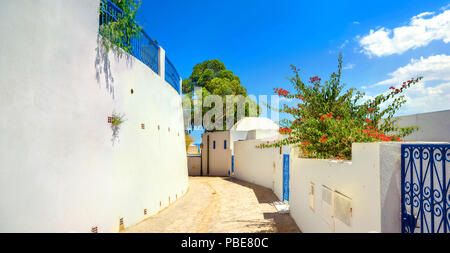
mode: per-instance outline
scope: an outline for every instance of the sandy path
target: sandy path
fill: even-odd
[[[296,224],[288,214],[282,214],[278,213],[272,203],[278,200],[271,190],[263,187],[237,180],[232,178],[210,177],[189,177],[189,190],[184,196],[168,207],[157,214],[145,220],[134,226],[128,228],[123,232],[174,232],[178,233],[215,232],[219,233],[230,232],[300,232]]]

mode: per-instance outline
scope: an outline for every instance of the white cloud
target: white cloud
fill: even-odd
[[[413,20],[416,19],[427,16],[433,15],[436,13],[432,12],[425,12],[420,14],[418,15],[417,15],[412,18]]]
[[[433,12],[425,12],[411,18],[409,25],[397,27],[392,30],[383,27],[379,28],[375,31],[371,29],[369,34],[360,38],[359,43],[362,48],[361,52],[362,52],[370,56],[376,56],[380,57],[395,54],[401,54],[408,50],[428,45],[432,41],[437,40],[441,40],[446,43],[450,43],[450,10],[445,10],[441,13],[435,16]]]
[[[353,69],[355,65],[355,64],[350,63],[346,65],[343,67],[344,70],[349,69]]]
[[[450,81],[450,55],[441,54],[428,57],[428,58],[412,59],[408,65],[399,68],[393,72],[389,74],[390,78],[383,81],[377,83],[372,86],[389,85],[398,84],[409,79],[413,77],[424,76],[424,81],[441,80]]]
[[[398,87],[402,85],[402,82],[414,77],[423,76],[424,78],[418,83],[407,89],[404,93],[407,102],[400,111],[400,114],[410,114],[450,109],[450,55],[441,54],[428,57],[429,58],[412,59],[410,63],[405,66],[399,68],[395,71],[389,74],[390,78],[383,81],[379,82],[372,86],[392,85]]]
[[[342,45],[338,47],[341,49],[343,49],[349,42],[347,39],[346,42],[345,40],[343,44],[340,44]]]
[[[399,114],[406,115],[411,114],[428,112],[446,110],[450,109],[450,82],[446,83],[443,83],[433,87],[428,87],[423,82],[418,86],[413,88],[405,93],[407,101],[406,103],[399,112]]]
[[[450,4],[447,5],[440,8],[441,11],[446,11],[444,10],[450,9]]]
[[[361,23],[358,21],[353,21],[353,24],[355,24],[359,25]]]

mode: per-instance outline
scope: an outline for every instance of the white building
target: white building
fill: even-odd
[[[217,176],[227,176],[232,173],[233,157],[233,146],[235,141],[274,138],[278,138],[279,134],[279,126],[273,121],[267,118],[261,117],[247,117],[238,121],[229,131],[209,132],[202,134],[202,154],[200,170],[200,175]]]

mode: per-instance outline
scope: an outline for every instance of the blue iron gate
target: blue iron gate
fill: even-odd
[[[401,144],[401,195],[402,233],[448,233],[450,230],[450,216],[449,209],[450,199],[449,186],[450,182],[449,178],[450,144]]]
[[[289,201],[289,154],[284,154],[283,157],[283,201],[285,200]]]

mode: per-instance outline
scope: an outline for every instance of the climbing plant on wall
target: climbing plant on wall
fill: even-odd
[[[122,13],[117,15],[112,16],[108,11],[107,4],[107,0],[102,0],[99,8],[101,20],[102,23],[102,18],[107,16],[112,20],[100,24],[100,33],[102,36],[102,45],[106,48],[107,52],[112,49],[120,55],[122,54],[119,48],[123,49],[127,53],[132,53],[132,44],[131,42],[132,38],[139,39],[142,29],[142,27],[137,24],[135,20],[138,11],[141,4],[141,0],[109,0],[122,10]]]

